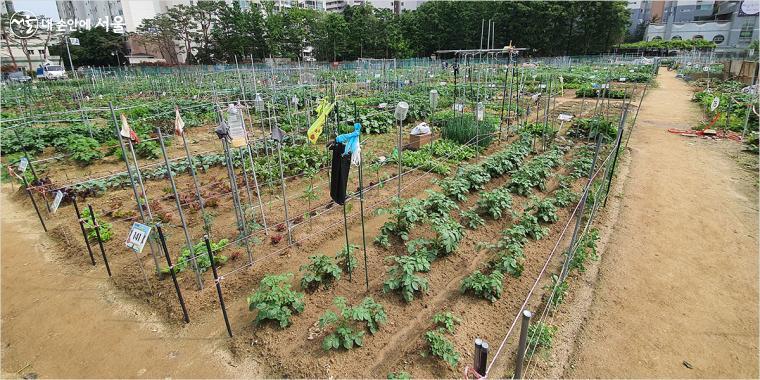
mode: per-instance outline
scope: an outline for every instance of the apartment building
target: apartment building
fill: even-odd
[[[702,39],[715,42],[717,46],[716,51],[741,51],[747,49],[751,42],[759,38],[758,27],[758,5],[757,0],[734,1],[717,1],[670,1],[664,2],[662,19],[649,25],[646,32],[646,40],[671,40]]]

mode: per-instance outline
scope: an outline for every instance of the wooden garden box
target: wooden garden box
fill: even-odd
[[[413,150],[417,150],[424,145],[430,143],[432,140],[432,133],[425,134],[418,135],[410,134],[410,140],[409,147]]]

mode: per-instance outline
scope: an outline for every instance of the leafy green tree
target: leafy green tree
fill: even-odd
[[[199,1],[193,8],[192,19],[197,29],[194,41],[197,46],[194,58],[198,63],[209,64],[214,63],[214,50],[212,44],[212,27],[217,24],[219,12],[226,6],[225,1]]]
[[[314,45],[316,51],[316,55],[319,60],[330,60],[335,61],[345,59],[348,55],[349,31],[348,24],[342,14],[329,12],[323,15],[317,20],[316,27],[317,34],[315,34]]]
[[[167,10],[166,15],[172,24],[171,32],[173,39],[180,40],[183,45],[183,51],[186,55],[185,64],[191,64],[193,55],[191,54],[193,41],[196,36],[196,32],[193,26],[193,14],[194,10],[192,7],[182,4],[172,7]]]
[[[156,46],[169,63],[178,63],[176,56],[178,52],[174,41],[178,36],[179,31],[174,19],[167,14],[159,14],[152,18],[144,19],[138,27],[137,32],[143,43],[147,43]]]
[[[522,1],[510,2],[477,2],[429,1],[415,10],[396,15],[387,9],[376,9],[367,3],[355,6],[347,6],[341,13],[323,12],[298,7],[280,8],[272,1],[265,1],[246,10],[241,9],[237,2],[203,1],[194,6],[181,5],[170,8],[167,13],[145,21],[140,32],[168,51],[168,42],[180,41],[183,51],[190,52],[186,62],[210,63],[234,60],[233,56],[276,57],[298,58],[305,46],[314,46],[316,57],[321,60],[352,60],[358,58],[403,58],[429,55],[443,49],[471,49],[488,45],[481,28],[487,29],[487,20],[494,20],[493,46],[498,48],[510,44],[528,48],[524,55],[565,55],[586,54],[605,51],[624,40],[630,17],[623,1],[551,2]]]
[[[119,61],[124,62],[125,60],[126,49],[124,43],[124,36],[113,32],[108,31],[102,27],[97,27],[87,30],[81,30],[71,33],[70,37],[78,38],[80,42],[80,46],[70,46],[71,58],[75,66],[89,65],[96,66],[113,66],[117,65]],[[62,61],[68,64],[69,60],[65,44],[65,40],[62,39],[59,43],[51,48],[51,54],[55,55],[59,55],[63,58]]]
[[[256,58],[260,59],[265,57],[267,53],[267,48],[265,39],[264,18],[258,7],[252,7],[247,10],[242,10],[237,2],[220,7],[218,14],[218,21],[212,32],[213,49],[216,58],[227,61],[233,61],[235,55],[248,58],[252,55]]]

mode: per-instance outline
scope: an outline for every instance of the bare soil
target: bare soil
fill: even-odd
[[[168,327],[159,313],[126,296],[106,279],[103,268],[73,266],[60,258],[61,244],[40,230],[33,212],[10,199],[8,186],[3,186],[2,202],[2,378],[33,376],[52,378],[99,378],[128,377],[155,378],[178,377],[199,378],[222,377],[260,377],[257,366],[236,364],[225,347],[224,339],[206,323],[198,323],[179,328]]]
[[[619,219],[615,222],[596,274],[589,272],[578,292],[579,305],[590,304],[590,309],[572,316],[582,327],[577,340],[559,348],[573,352],[569,362],[557,361],[547,377],[596,378],[758,378],[758,223],[757,156],[741,152],[741,145],[731,141],[683,137],[666,132],[668,128],[686,129],[697,124],[701,114],[698,106],[690,102],[691,90],[671,72],[661,71],[658,86],[647,94],[629,145],[630,171],[619,179],[623,187]]]

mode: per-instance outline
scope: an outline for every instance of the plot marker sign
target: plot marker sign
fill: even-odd
[[[62,191],[58,190],[55,194],[55,196],[53,202],[51,206],[51,212],[54,213],[57,211],[63,198],[63,194]]]
[[[126,246],[132,249],[137,253],[141,253],[149,236],[151,229],[152,228],[148,226],[140,223],[134,223],[130,231],[127,241],[125,242]]]
[[[18,167],[18,171],[23,174],[27,168],[29,163],[27,158],[26,157],[22,157],[20,160]]]
[[[713,100],[710,107],[711,112],[715,111],[719,105],[720,103],[720,98],[717,96],[716,95],[713,99]]]

